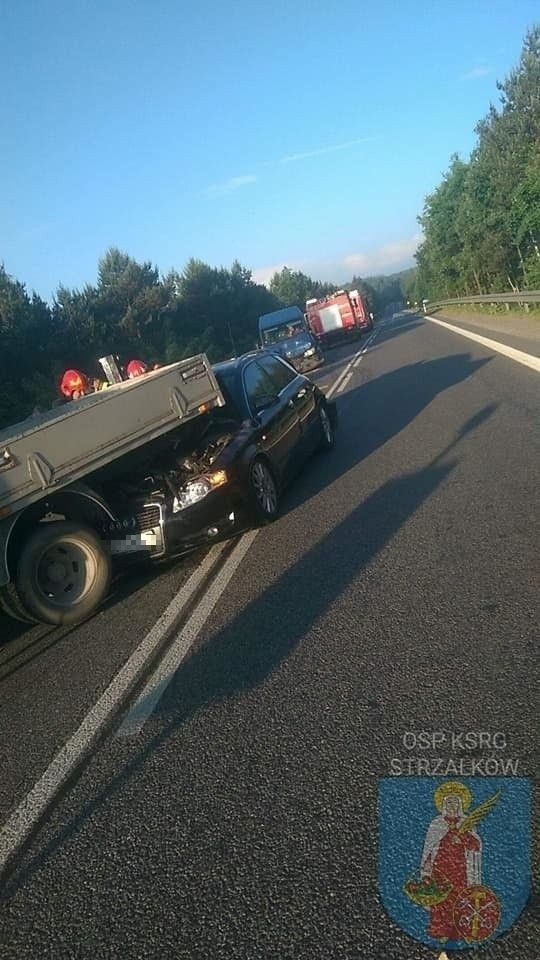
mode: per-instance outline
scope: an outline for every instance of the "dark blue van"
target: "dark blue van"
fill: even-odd
[[[260,348],[279,355],[289,362],[298,372],[306,372],[320,366],[325,361],[321,348],[309,330],[303,313],[297,306],[291,306],[259,316],[259,344]]]

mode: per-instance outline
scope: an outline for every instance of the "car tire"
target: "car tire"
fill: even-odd
[[[322,451],[327,451],[332,449],[335,444],[335,435],[333,426],[327,409],[325,404],[321,403],[318,409],[320,434],[319,449]]]
[[[276,479],[266,459],[262,457],[256,457],[252,462],[249,469],[248,488],[248,511],[251,520],[257,524],[268,523],[276,519],[279,511],[279,494]]]
[[[92,528],[68,521],[42,523],[26,543],[21,553],[15,578],[16,592],[24,609],[32,617],[41,622],[57,625],[69,625],[74,624],[90,616],[104,600],[109,590],[112,570],[110,554]]]

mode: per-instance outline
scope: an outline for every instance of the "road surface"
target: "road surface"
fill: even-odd
[[[389,777],[392,760],[404,756],[403,737],[410,731],[503,731],[506,757],[517,759],[522,777],[538,773],[537,537],[535,533],[538,373],[420,317],[405,314],[378,328],[365,353],[347,367],[362,345],[336,348],[316,379],[326,387],[336,383],[340,425],[335,451],[314,458],[285,496],[279,520],[256,535],[213,609],[209,609],[184,661],[138,734],[118,735],[138,691],[123,705],[22,848],[14,850],[3,888],[1,958],[128,958],[193,960],[293,958],[428,958],[437,954],[402,932],[386,913],[377,893],[377,780]],[[22,810],[28,793],[206,555],[198,555],[122,582],[104,610],[77,629],[23,628],[1,619],[0,702],[3,735],[0,810],[4,822]],[[506,936],[482,949],[486,958],[521,960],[538,955],[540,905],[535,897]]]

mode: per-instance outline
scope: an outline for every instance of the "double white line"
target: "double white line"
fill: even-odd
[[[209,580],[229,546],[226,542],[215,545],[180,590],[86,716],[74,734],[58,752],[42,776],[7,820],[0,832],[0,874],[5,871],[16,852],[39,824],[56,796],[113,721],[123,704],[143,679],[150,662],[155,658],[185,611],[203,589],[203,595],[177,634],[132,707],[126,715],[117,731],[119,737],[132,737],[139,733],[185,658],[204,625],[259,532],[255,530],[243,534],[208,586]],[[374,334],[351,360],[326,394],[330,399],[352,375],[352,369],[373,340]]]
[[[353,371],[360,363],[369,346],[376,336],[376,332],[374,331],[361,349],[354,355],[330,389],[326,392],[326,396],[330,399],[334,395],[344,391],[353,375]]]

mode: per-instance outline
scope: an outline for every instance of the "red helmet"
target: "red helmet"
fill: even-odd
[[[75,369],[68,369],[63,375],[60,385],[60,390],[63,395],[71,399],[75,392],[83,394],[89,392],[89,385],[88,380],[85,374]]]
[[[143,375],[147,372],[147,368],[146,364],[142,360],[134,359],[128,362],[126,369],[127,374],[129,379]]]

